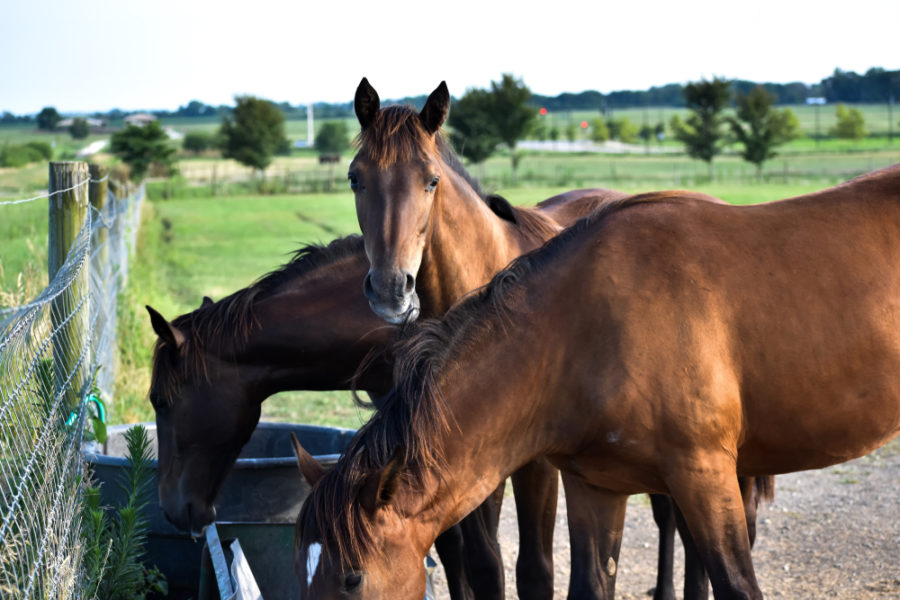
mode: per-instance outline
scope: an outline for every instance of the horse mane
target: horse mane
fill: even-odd
[[[598,221],[629,207],[652,202],[670,202],[674,199],[657,195],[631,196],[608,203],[548,241],[539,249],[519,257],[484,286],[453,307],[441,319],[428,319],[407,326],[406,335],[395,345],[394,388],[377,402],[378,410],[354,437],[338,464],[316,484],[301,509],[297,524],[297,543],[321,543],[325,552],[338,558],[346,568],[354,568],[379,551],[374,545],[374,525],[357,500],[369,477],[377,477],[392,460],[399,458],[403,465],[405,483],[415,488],[423,485],[427,473],[439,477],[446,463],[439,433],[453,427],[454,419],[440,391],[437,375],[448,362],[487,335],[506,327],[509,320],[515,318],[514,296],[526,297],[523,283],[531,274],[566,250],[568,240],[579,235]]]
[[[154,368],[153,383],[163,383],[157,389],[166,391],[170,401],[176,378],[185,377],[192,372],[206,373],[205,352],[206,347],[235,347],[235,340],[244,344],[258,324],[254,317],[253,310],[256,302],[270,296],[285,285],[304,277],[308,277],[320,269],[349,257],[363,252],[363,239],[358,234],[332,240],[328,245],[312,244],[305,245],[294,252],[289,262],[263,276],[250,285],[216,302],[204,302],[200,307],[173,320],[171,324],[185,335],[185,342],[179,350],[181,357],[181,369],[167,368],[169,381],[160,381],[156,366],[164,359],[169,367],[175,367],[175,355],[161,338],[156,341],[153,360]]]

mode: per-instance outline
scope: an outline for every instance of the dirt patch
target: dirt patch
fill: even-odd
[[[767,598],[803,599],[836,598],[859,600],[900,599],[900,441],[899,437],[880,450],[857,460],[824,469],[777,476],[774,503],[760,507],[756,545],[753,551],[754,565],[761,588]],[[622,600],[646,599],[655,584],[658,534],[646,496],[634,496],[629,502],[616,586],[616,597]],[[514,500],[511,496],[505,501],[501,518],[501,543],[506,571],[507,598],[516,598],[514,568],[518,547]],[[561,495],[555,535],[555,599],[566,599],[570,563],[564,500]],[[676,557],[676,586],[679,598],[683,577],[683,554],[679,548]],[[440,600],[449,599],[439,568],[436,574],[436,591]]]

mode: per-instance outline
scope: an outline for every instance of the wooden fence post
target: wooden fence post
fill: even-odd
[[[89,260],[85,260],[80,266],[71,283],[51,302],[51,326],[55,334],[52,341],[55,398],[63,392],[62,387],[66,381],[70,379],[65,396],[65,406],[70,410],[75,409],[81,401],[80,392],[89,379],[90,353],[82,357],[84,349],[88,343],[90,310],[89,299]],[[88,212],[88,185],[89,173],[88,164],[81,162],[51,162],[49,166],[50,195],[49,200],[48,271],[51,286],[56,275],[64,263],[79,233],[85,225]]]
[[[104,218],[104,209],[106,205],[108,193],[108,170],[104,166],[96,164],[89,164],[89,171],[91,180],[89,186],[89,200],[91,205],[96,211],[100,218]],[[108,224],[102,224],[94,230],[91,245],[96,261],[96,266],[102,273],[109,259],[108,239],[109,235]]]

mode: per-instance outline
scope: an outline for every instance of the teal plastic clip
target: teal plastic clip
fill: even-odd
[[[102,423],[106,424],[106,412],[105,405],[101,399],[95,394],[89,394],[87,398],[84,399],[83,404],[86,405],[94,404],[97,412],[97,416]],[[72,426],[77,418],[77,411],[73,409],[66,422],[66,426]]]

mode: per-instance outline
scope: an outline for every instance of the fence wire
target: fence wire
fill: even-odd
[[[94,386],[106,400],[111,399],[115,374],[117,297],[127,278],[127,268],[139,223],[143,186],[130,196],[117,198],[111,191],[102,210],[91,208],[63,264],[46,287],[35,298],[16,307],[0,308],[0,599],[82,599],[80,582],[82,573],[81,506],[84,473],[81,449],[88,409],[84,401]],[[88,270],[88,291],[72,296],[73,283]]]

